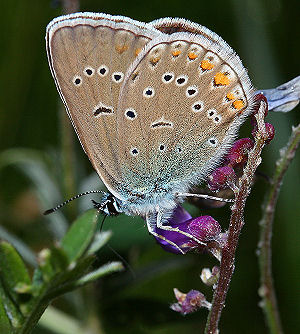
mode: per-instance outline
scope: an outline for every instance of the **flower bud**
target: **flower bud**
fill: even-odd
[[[232,188],[235,184],[236,180],[236,176],[234,171],[232,167],[228,166],[224,166],[216,169],[213,172],[208,178],[208,185],[211,191],[217,191],[228,188]]]
[[[273,125],[269,123],[265,123],[265,133],[266,135],[265,144],[269,144],[271,142],[275,135],[275,129]],[[251,133],[254,138],[256,137],[258,128],[257,129],[257,125],[256,127],[254,127]]]
[[[267,144],[269,144],[271,142],[275,135],[275,129],[273,125],[269,123],[265,123],[265,127],[268,138],[265,142]]]
[[[233,144],[231,148],[227,154],[225,159],[226,163],[227,164],[232,167],[241,166],[243,166],[247,161],[248,154],[250,150],[254,147],[254,142],[252,139],[248,138],[242,138],[233,143]]]
[[[258,114],[257,113],[260,107],[262,101],[264,101],[266,104],[266,108],[264,110],[264,117],[266,117],[268,113],[268,103],[267,99],[264,95],[260,93],[261,94],[256,94],[254,98],[255,103],[254,106],[254,111],[252,115]]]
[[[203,283],[209,286],[214,286],[217,282],[219,278],[219,274],[220,270],[219,267],[215,266],[214,266],[211,271],[209,268],[203,268],[200,276]]]
[[[188,229],[191,234],[196,238],[199,240],[204,242],[213,241],[220,235],[221,231],[221,227],[219,223],[213,218],[212,217],[207,215],[208,216],[201,216],[190,220],[188,224]]]

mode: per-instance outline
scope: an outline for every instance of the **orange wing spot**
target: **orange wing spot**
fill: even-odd
[[[244,101],[240,99],[235,101],[232,103],[232,104],[235,109],[238,110],[242,109],[245,105]]]
[[[197,54],[193,52],[189,52],[188,57],[190,60],[193,60],[197,58],[199,56]]]
[[[155,57],[151,59],[150,58],[150,62],[152,65],[156,65],[161,58],[162,57]]]
[[[116,45],[115,48],[118,53],[121,54],[126,51],[128,50],[129,46],[124,44],[125,45]]]
[[[228,100],[232,100],[235,99],[235,95],[232,93],[228,93],[226,96],[226,97]]]
[[[143,48],[137,48],[135,51],[135,56],[138,56],[142,49]]]
[[[179,50],[174,50],[173,52],[172,50],[172,54],[174,57],[178,57],[181,53],[181,51]]]
[[[227,75],[223,74],[225,73],[218,72],[218,74],[217,72],[214,78],[214,83],[217,85],[225,86],[229,84],[230,82],[230,81]]]
[[[210,61],[206,60],[203,60],[200,65],[200,67],[204,70],[210,70],[214,67],[214,63],[213,65]]]

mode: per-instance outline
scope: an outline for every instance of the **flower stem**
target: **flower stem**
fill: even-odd
[[[235,254],[241,230],[244,224],[244,211],[246,200],[250,192],[254,175],[257,168],[261,161],[261,152],[265,144],[265,140],[267,139],[264,123],[264,111],[266,107],[266,103],[262,100],[258,113],[255,117],[257,118],[258,130],[255,140],[254,148],[248,153],[248,161],[243,174],[239,181],[238,189],[235,192],[235,202],[232,208],[232,212],[228,232],[228,238],[226,243],[222,250],[222,256],[220,266],[220,274],[217,286],[213,297],[212,306],[207,321],[205,332],[205,334],[218,334],[218,326],[223,308],[225,304],[226,297],[234,270],[235,264]]]
[[[278,309],[275,291],[273,283],[272,272],[272,254],[271,247],[272,231],[275,209],[279,194],[283,178],[295,154],[300,142],[300,124],[295,128],[293,128],[292,134],[286,147],[280,151],[281,158],[276,162],[276,168],[270,189],[266,196],[264,206],[263,205],[264,211],[263,216],[260,222],[261,231],[260,234],[260,239],[258,247],[259,252],[258,252],[260,272],[261,277],[260,280],[261,286],[259,290],[262,301],[262,305],[265,315],[266,322],[272,334],[282,334],[283,332]]]

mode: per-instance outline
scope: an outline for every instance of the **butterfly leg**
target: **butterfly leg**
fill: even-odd
[[[149,233],[153,235],[155,237],[162,240],[176,248],[181,254],[185,254],[185,252],[175,243],[170,240],[169,240],[163,236],[155,232],[155,225],[151,224],[151,222],[148,216],[147,215],[146,220],[147,226]]]

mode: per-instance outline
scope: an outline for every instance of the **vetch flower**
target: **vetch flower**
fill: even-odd
[[[265,119],[267,117],[269,108],[268,107],[268,101],[265,95],[260,93],[258,94],[256,94],[254,98],[255,100],[255,105],[254,110],[252,115],[258,114],[257,113],[260,107],[261,102],[263,101],[265,102],[267,106],[264,110],[264,115]]]
[[[202,293],[196,290],[191,290],[186,294],[179,291],[178,289],[174,288],[174,293],[176,298],[178,302],[171,305],[170,307],[171,309],[184,315],[195,312],[196,311],[202,307],[209,309],[211,308],[211,303],[208,302],[205,297]]]
[[[182,254],[180,249],[186,253],[192,250],[200,251],[211,248],[207,243],[213,243],[212,247],[218,247],[214,244],[219,242],[222,238],[221,228],[218,222],[210,216],[201,216],[193,219],[188,212],[179,205],[174,211],[173,216],[168,221],[169,226],[170,226],[184,232],[184,234],[176,231],[165,230],[158,228],[154,231],[159,235],[155,238],[159,245],[167,251],[177,254]]]
[[[231,148],[227,154],[225,158],[226,164],[232,167],[241,166],[243,166],[247,161],[249,151],[254,147],[254,142],[252,139],[248,138],[242,138],[234,142]]]
[[[236,176],[234,171],[232,167],[230,166],[224,166],[218,168],[213,171],[211,175],[209,175],[208,180],[208,185],[211,191],[218,191],[223,189],[230,188],[230,189],[234,188],[236,180]]]

